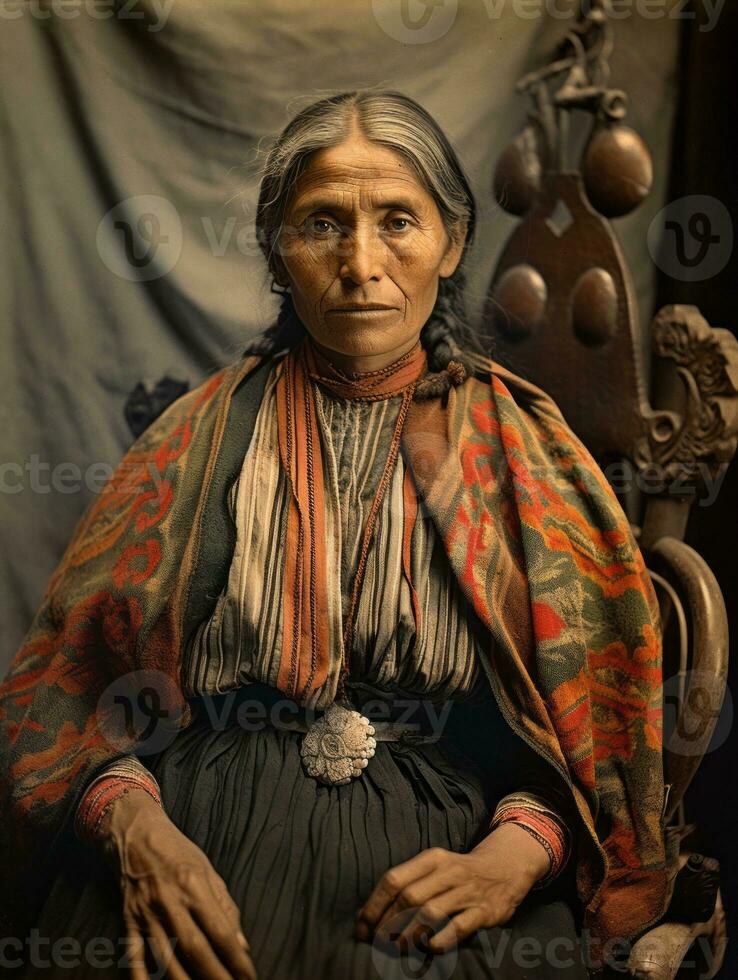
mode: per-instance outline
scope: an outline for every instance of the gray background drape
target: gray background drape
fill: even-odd
[[[478,316],[493,264],[514,220],[497,207],[490,192],[495,158],[525,120],[526,100],[514,93],[515,80],[543,62],[576,10],[575,0],[557,0],[560,17],[529,15],[536,5],[496,0],[448,0],[436,7],[406,0],[406,28],[399,0],[344,0],[339,4],[299,0],[127,0],[114,18],[107,0],[36,0],[28,6],[6,0],[0,13],[0,202],[4,243],[0,282],[5,338],[0,374],[3,449],[0,459],[0,589],[3,617],[1,666],[4,672],[37,607],[41,593],[81,513],[132,439],[122,412],[126,396],[138,382],[152,383],[167,374],[195,384],[208,372],[234,358],[249,337],[266,326],[276,309],[252,230],[260,166],[272,138],[301,106],[325,94],[361,86],[395,87],[418,99],[441,122],[468,170],[480,207],[479,233],[468,266],[470,312]],[[630,123],[647,138],[655,157],[656,187],[647,204],[617,224],[634,272],[643,313],[651,310],[654,274],[644,234],[665,196],[676,88],[678,21],[635,16],[617,21],[611,80],[627,87],[632,97]],[[415,44],[425,12],[440,18],[441,37]],[[147,245],[159,243],[147,266]]]
[[[272,138],[300,107],[325,94],[365,86],[397,88],[421,101],[445,128],[469,173],[480,209],[479,233],[468,263],[470,315],[478,319],[494,262],[515,220],[497,208],[490,191],[496,157],[525,120],[526,101],[515,94],[515,80],[543,63],[578,7],[578,0],[340,0],[23,0],[0,2],[0,216],[4,238],[0,282],[4,335],[0,374],[0,586],[2,621],[0,669],[4,674],[78,518],[133,438],[122,415],[126,397],[139,381],[151,385],[166,374],[193,384],[235,357],[248,339],[267,325],[277,309],[252,232],[259,171]],[[644,323],[659,302],[694,302],[716,326],[734,327],[738,250],[721,274],[698,284],[657,276],[647,245],[647,229],[664,202],[689,194],[711,194],[738,214],[734,45],[738,32],[738,6],[697,0],[634,4],[616,22],[611,81],[631,94],[628,122],[645,137],[654,155],[655,187],[645,205],[615,224],[633,273]],[[734,737],[709,752],[687,797],[690,816],[702,826],[701,846],[721,859],[730,933],[738,932],[736,781],[723,778],[734,769]],[[687,538],[716,570],[736,633],[737,472],[732,466],[714,507],[694,509]],[[734,977],[738,963],[733,939],[721,977]],[[730,702],[723,719],[731,726]]]

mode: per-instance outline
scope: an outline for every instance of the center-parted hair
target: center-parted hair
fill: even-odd
[[[424,389],[429,395],[466,375],[465,352],[485,353],[479,340],[468,327],[463,298],[465,256],[475,231],[476,205],[469,183],[452,145],[431,115],[413,99],[395,91],[352,91],[313,102],[292,119],[273,144],[266,161],[261,182],[256,217],[256,234],[274,283],[285,279],[278,249],[287,206],[294,187],[314,152],[343,143],[357,127],[366,139],[399,153],[409,162],[418,179],[434,199],[449,236],[456,239],[464,227],[464,252],[454,275],[440,280],[437,301],[420,337],[428,353],[430,369],[445,376]],[[298,319],[289,292],[283,292],[279,320],[248,350],[269,354],[293,346],[304,334],[304,328]]]

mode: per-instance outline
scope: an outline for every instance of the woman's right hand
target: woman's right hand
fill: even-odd
[[[106,857],[118,872],[122,893],[124,919],[128,934],[131,980],[148,980],[149,976],[145,961],[145,945],[147,941],[158,968],[172,980],[188,980],[202,977],[211,980],[256,980],[256,974],[240,924],[240,913],[225,884],[201,849],[181,833],[157,803],[143,790],[133,789],[110,805],[99,828],[99,842]]]

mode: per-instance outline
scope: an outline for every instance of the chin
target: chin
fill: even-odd
[[[405,332],[392,333],[356,327],[339,333],[334,331],[329,334],[312,334],[314,340],[325,348],[347,356],[365,357],[386,354],[398,348],[409,339]]]

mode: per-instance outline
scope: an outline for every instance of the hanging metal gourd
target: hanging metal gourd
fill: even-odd
[[[619,118],[604,110],[595,123],[582,157],[581,172],[589,200],[598,211],[607,217],[616,217],[624,215],[636,208],[649,194],[652,186],[653,172],[651,155],[643,140],[633,129],[622,124]]]
[[[501,207],[520,218],[499,256],[485,307],[485,322],[494,334],[496,359],[547,389],[564,413],[580,420],[581,436],[596,450],[624,454],[642,432],[643,415],[627,406],[638,405],[638,397],[622,399],[622,390],[644,391],[639,362],[633,353],[640,345],[634,290],[623,256],[608,219],[630,213],[649,193],[652,181],[651,155],[638,134],[624,123],[627,107],[626,94],[608,85],[612,34],[607,3],[587,0],[579,24],[568,33],[549,64],[521,79],[517,87],[532,100],[527,127],[502,153],[494,174],[494,194]],[[589,428],[585,391],[578,381],[586,374],[609,410]],[[569,122],[589,117],[589,127],[579,165],[573,165]],[[556,377],[551,377],[550,364],[557,363]]]
[[[527,126],[503,151],[498,160],[494,176],[494,194],[501,207],[509,213],[520,216],[529,210],[541,188],[542,167],[536,134],[532,126]]]

